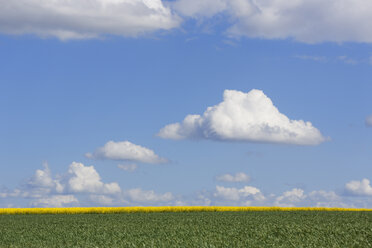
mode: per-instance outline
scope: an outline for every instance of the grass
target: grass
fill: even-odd
[[[0,215],[0,247],[297,247],[372,247],[372,212],[292,211],[253,211],[249,212],[198,212],[138,213],[104,214],[78,214],[70,215],[66,214],[22,215]]]

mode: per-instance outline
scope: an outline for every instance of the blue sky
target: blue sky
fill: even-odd
[[[371,167],[372,153],[372,76],[372,30],[364,25],[372,12],[372,6],[361,1],[342,0],[343,6],[335,6],[329,0],[310,4],[299,0],[296,6],[273,0],[253,4],[249,1],[190,1],[180,0],[169,2],[137,0],[90,0],[91,7],[85,10],[86,1],[71,3],[57,1],[49,6],[39,0],[31,0],[31,6],[40,8],[39,12],[32,12],[23,0],[16,0],[17,4],[0,7],[0,69],[0,169],[0,207],[59,206],[192,205],[251,205],[372,207]],[[200,115],[193,124],[182,122],[187,115]],[[311,128],[301,123],[295,125],[289,120],[311,122]],[[213,105],[216,111],[207,116],[202,114]],[[171,123],[178,123],[178,129],[167,129]],[[347,27],[340,16],[350,18]],[[358,17],[353,16],[349,9],[357,10]],[[314,6],[321,7],[325,12],[315,10]],[[308,16],[319,15],[317,21]],[[53,18],[50,13],[56,14],[59,18]],[[230,96],[224,99],[224,92]]]

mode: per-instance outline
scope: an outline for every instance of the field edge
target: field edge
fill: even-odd
[[[143,213],[166,212],[238,212],[261,211],[344,211],[355,211],[370,212],[372,209],[360,208],[338,208],[316,207],[243,207],[221,206],[162,206],[158,207],[83,207],[61,208],[0,208],[0,215],[8,214],[94,214],[117,213]]]

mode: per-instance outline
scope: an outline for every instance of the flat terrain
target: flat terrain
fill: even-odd
[[[180,213],[152,213],[108,214],[44,215],[0,215],[0,247],[168,247],[297,247],[364,247],[372,247],[372,212],[315,212],[292,211],[288,212],[202,212]]]

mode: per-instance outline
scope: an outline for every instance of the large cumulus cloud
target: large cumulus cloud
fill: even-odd
[[[292,120],[280,112],[273,104],[271,100],[260,90],[252,90],[247,93],[234,90],[225,90],[224,94],[223,101],[217,105],[207,108],[203,115],[187,115],[182,123],[176,123],[168,125],[161,129],[158,135],[163,138],[172,139],[183,139],[187,138],[196,139],[208,139],[224,141],[241,141],[252,142],[275,143],[302,145],[317,145],[326,140],[317,128],[310,123],[302,120]]]

